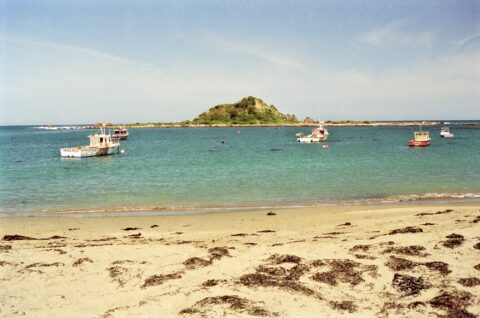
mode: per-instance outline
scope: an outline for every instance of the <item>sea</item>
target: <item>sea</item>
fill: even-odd
[[[89,144],[87,136],[96,130],[76,129],[44,130],[34,126],[16,126],[0,127],[0,216],[25,215],[37,213],[55,213],[149,211],[198,211],[228,209],[311,206],[335,204],[361,204],[396,203],[418,201],[480,201],[480,126],[450,125],[455,137],[451,139],[440,138],[440,127],[427,127],[432,139],[430,146],[425,148],[410,148],[406,145],[417,127],[329,127],[330,136],[326,143],[314,144],[298,144],[295,136],[297,132],[309,133],[310,127],[158,128],[130,129],[130,138],[120,143],[124,154],[78,159],[60,158],[60,148]]]

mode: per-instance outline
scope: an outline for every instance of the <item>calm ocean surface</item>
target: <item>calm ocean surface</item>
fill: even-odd
[[[430,147],[410,149],[406,145],[412,135],[413,127],[331,127],[327,150],[320,144],[297,144],[295,134],[300,131],[309,132],[311,128],[241,128],[238,134],[236,128],[130,129],[130,139],[121,143],[127,154],[80,159],[61,159],[59,148],[87,144],[87,136],[93,130],[67,131],[49,131],[28,127],[0,127],[0,212],[8,213],[24,211],[130,209],[224,207],[279,206],[372,201],[391,201],[424,197],[450,198],[457,197],[480,198],[480,127],[451,126],[455,139],[440,139],[440,127],[424,129],[431,132],[432,142]]]

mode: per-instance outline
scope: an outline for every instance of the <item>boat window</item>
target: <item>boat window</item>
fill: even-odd
[[[103,141],[103,137],[100,138],[100,143],[104,142]]]

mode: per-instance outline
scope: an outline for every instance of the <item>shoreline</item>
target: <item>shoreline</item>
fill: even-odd
[[[133,206],[102,208],[94,208],[53,210],[28,210],[6,211],[0,212],[0,220],[6,218],[56,217],[99,217],[106,216],[110,217],[133,216],[142,216],[181,215],[195,215],[219,213],[230,213],[246,211],[262,211],[272,209],[300,209],[334,207],[358,207],[379,206],[390,207],[410,205],[443,205],[447,204],[466,205],[475,205],[480,204],[480,193],[469,193],[461,195],[438,195],[424,196],[418,195],[404,196],[394,199],[390,197],[374,199],[342,200],[332,201],[311,201],[297,202],[290,204],[277,204],[220,206],[216,205],[208,206]]]
[[[399,206],[331,206],[265,211],[245,211],[229,213],[135,217],[63,218],[3,218],[0,229],[0,270],[3,278],[0,282],[0,312],[7,316],[44,317],[64,317],[66,311],[72,317],[149,317],[155,314],[165,317],[193,318],[226,316],[231,317],[319,317],[389,317],[429,317],[446,315],[472,317],[480,313],[479,259],[480,247],[480,204],[445,204],[425,205],[408,204]],[[32,294],[31,286],[36,286],[37,293]]]

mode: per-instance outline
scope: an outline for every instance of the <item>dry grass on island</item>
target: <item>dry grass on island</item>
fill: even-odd
[[[440,206],[412,205],[408,206],[330,207],[285,210],[226,213],[182,216],[123,217],[107,218],[2,218],[0,250],[0,315],[6,317],[16,316],[35,317],[269,317],[478,317],[480,313],[480,205]]]

